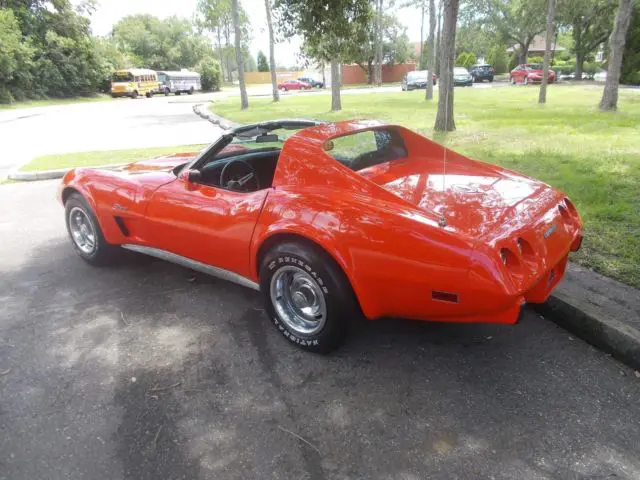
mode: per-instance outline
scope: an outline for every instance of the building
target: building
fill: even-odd
[[[528,56],[543,56],[545,51],[545,46],[546,40],[544,35],[536,35],[530,45],[528,52]],[[551,46],[551,52],[557,53],[568,50],[552,41]],[[507,53],[511,54],[519,49],[519,45],[516,44],[506,49]]]

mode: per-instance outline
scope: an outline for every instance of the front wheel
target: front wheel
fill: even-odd
[[[511,86],[512,85],[516,85],[516,82],[515,78],[511,76],[510,79]]]
[[[523,80],[523,84],[526,85],[530,84],[529,83],[529,80],[527,76],[525,76]]]
[[[341,345],[346,337],[348,321],[356,315],[357,309],[351,286],[340,268],[330,256],[314,245],[294,242],[278,244],[265,255],[260,268],[260,288],[265,299],[266,311],[274,325],[285,338],[303,349],[318,353],[328,353]]]
[[[84,260],[89,264],[97,266],[106,264],[112,259],[117,247],[107,243],[104,237],[94,212],[86,201],[80,194],[74,193],[69,197],[65,203],[65,217],[68,234],[76,251],[80,256]]]
[[[138,96],[138,91],[134,91],[131,95],[132,100],[133,99],[136,99]]]

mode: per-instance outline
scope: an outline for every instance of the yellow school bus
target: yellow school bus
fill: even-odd
[[[112,75],[111,82],[111,96],[115,98],[125,96],[136,99],[139,95],[144,95],[149,98],[159,89],[159,83],[155,71],[147,69],[128,69],[115,71]]]

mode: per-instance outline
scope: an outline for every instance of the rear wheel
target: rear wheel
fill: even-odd
[[[523,80],[523,84],[526,85],[530,84],[529,83],[529,80],[527,76],[525,76]]]
[[[264,256],[260,270],[260,288],[264,296],[267,314],[280,333],[288,340],[306,350],[318,353],[327,353],[339,347],[345,339],[349,320],[357,314],[355,299],[350,285],[341,269],[330,256],[317,247],[305,243],[287,242],[275,246]]]
[[[134,91],[131,95],[132,100],[133,99],[136,99],[138,96],[138,91]]]
[[[113,259],[113,255],[117,251],[116,247],[106,242],[94,212],[84,198],[79,193],[74,193],[69,197],[65,203],[65,217],[68,234],[76,251],[84,261],[92,265],[104,265]]]
[[[194,89],[192,86],[188,92],[189,95],[193,95],[194,91]]]

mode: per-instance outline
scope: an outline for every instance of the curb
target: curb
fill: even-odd
[[[8,179],[16,181],[35,181],[55,179],[61,179],[69,171],[77,167],[68,167],[70,168],[32,172],[22,172],[18,170],[10,171],[7,175]],[[108,165],[85,167],[79,167],[82,168],[107,169],[116,169],[124,166],[127,164],[119,164],[117,165]]]
[[[584,301],[580,301],[560,292],[555,292],[544,304],[536,305],[535,309],[563,328],[602,350],[622,362],[635,369],[640,371],[640,331],[613,318],[601,314]]]
[[[193,106],[193,110],[197,115],[215,125],[217,125],[226,130],[233,128],[239,125],[215,114],[209,111],[208,112],[207,104],[200,103]]]

